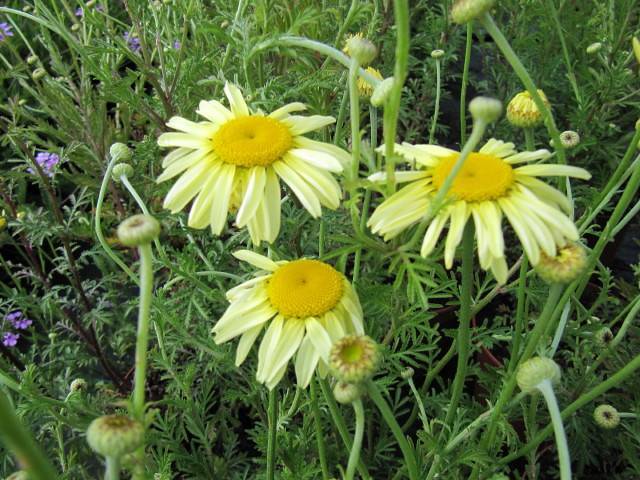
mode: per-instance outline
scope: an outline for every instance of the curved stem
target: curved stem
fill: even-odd
[[[466,97],[468,82],[473,33],[473,20],[467,23],[464,65],[461,87],[460,100],[460,145],[465,144],[466,134]]]
[[[355,413],[356,423],[353,441],[353,443],[349,457],[347,468],[345,475],[345,480],[353,480],[355,472],[359,459],[364,431],[365,415],[363,405],[361,399],[357,399],[352,404]]]
[[[466,375],[470,349],[470,329],[473,276],[474,230],[472,222],[468,222],[464,230],[462,244],[463,251],[462,262],[462,278],[458,333],[456,343],[458,347],[458,358],[456,374],[453,382],[452,393],[445,421],[445,424],[451,425],[455,416],[458,404],[462,395]]]
[[[329,480],[330,476],[330,472],[328,466],[326,456],[326,451],[320,416],[321,415],[317,400],[316,387],[315,379],[312,379],[309,386],[310,388],[310,394],[311,406],[316,434],[316,439],[319,459],[321,467],[323,480]]]
[[[382,396],[377,387],[373,382],[369,381],[366,385],[369,396],[376,405],[383,418],[391,430],[402,452],[410,480],[418,480],[419,474],[417,463],[413,449],[408,442],[396,420],[389,406]]]
[[[436,95],[434,112],[430,131],[429,140],[429,144],[433,144],[435,139],[435,133],[439,111],[440,106],[441,86],[441,72],[440,59],[436,59]]]
[[[560,476],[561,480],[571,480],[571,466],[569,453],[566,436],[557,400],[552,387],[551,382],[547,379],[540,383],[537,387],[544,397],[549,411],[555,435],[556,445],[558,451],[560,468]]]
[[[116,457],[106,457],[106,464],[104,480],[120,480],[120,472],[121,468],[120,459]]]
[[[268,398],[268,432],[267,455],[267,471],[266,476],[267,480],[274,480],[275,476],[275,460],[277,417],[277,393],[275,388],[269,391]]]

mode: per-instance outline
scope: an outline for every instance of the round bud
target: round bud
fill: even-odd
[[[337,402],[343,404],[349,404],[353,402],[361,397],[363,392],[361,386],[357,384],[348,383],[339,381],[335,385],[333,390],[334,396]]]
[[[559,248],[555,257],[549,257],[543,252],[540,253],[540,259],[538,263],[534,268],[537,274],[546,282],[550,284],[566,284],[571,282],[580,276],[586,268],[587,264],[587,257],[586,250],[579,243],[571,243]]]
[[[431,57],[434,59],[439,59],[443,57],[445,53],[444,50],[440,49],[436,49],[431,52]]]
[[[373,92],[371,96],[370,103],[374,106],[379,107],[383,105],[387,100],[392,89],[394,84],[394,77],[386,78],[375,87]]]
[[[87,382],[82,378],[77,378],[72,381],[69,389],[71,394],[72,393],[86,390],[87,388]]]
[[[377,48],[371,41],[363,37],[363,34],[359,32],[353,35],[350,35],[345,42],[343,50],[349,56],[357,60],[358,63],[363,66],[370,64],[377,56]]]
[[[35,80],[39,80],[46,76],[47,74],[46,70],[40,67],[35,69],[32,73],[32,79]]]
[[[413,376],[415,372],[413,368],[411,367],[407,367],[400,374],[403,379],[407,380],[413,377]]]
[[[375,88],[362,77],[358,77],[357,82],[357,87],[360,97],[368,98],[372,96],[374,89]],[[381,73],[376,69],[372,67],[367,67],[366,71],[376,78],[382,81],[383,77]]]
[[[595,408],[593,415],[595,422],[601,427],[607,429],[613,429],[617,427],[620,422],[620,416],[617,410],[611,405],[604,404]]]
[[[27,59],[27,63],[31,65],[32,64],[36,63],[38,60],[38,56],[36,55],[30,55]]]
[[[86,7],[90,8],[96,5],[96,0],[90,0],[86,3]]]
[[[129,177],[133,175],[134,171],[133,167],[126,163],[118,163],[113,167],[112,174],[112,178],[116,181],[120,181],[122,176]]]
[[[77,23],[76,23],[71,26],[71,30],[74,32],[78,31],[81,27],[81,25]]]
[[[558,365],[552,359],[543,357],[533,357],[522,364],[519,368],[516,377],[518,385],[523,392],[527,393],[531,393],[535,391],[540,383],[546,380],[556,383],[560,380],[561,373]]]
[[[640,131],[640,119],[638,119],[635,124],[635,129],[636,131]]]
[[[613,333],[609,327],[603,327],[596,332],[594,337],[596,344],[602,347],[606,347],[610,344],[614,337]]]
[[[224,29],[229,26],[229,22],[226,20],[225,20],[221,23],[220,27],[223,29]]]
[[[105,457],[110,457],[119,458],[126,454],[132,453],[142,445],[144,440],[144,428],[141,423],[124,415],[107,415],[94,419],[89,426],[86,433],[87,437],[87,441],[92,450]]]
[[[543,120],[542,112],[538,108],[536,104],[528,91],[523,91],[514,96],[507,106],[507,120],[514,126],[522,128],[530,128],[539,125]],[[536,90],[546,107],[550,108],[550,104],[546,96],[542,90]]]
[[[640,39],[634,36],[632,40],[632,45],[634,54],[637,62],[640,63]]]
[[[594,54],[598,52],[602,49],[602,43],[598,42],[597,42],[590,44],[586,49],[587,54],[591,54],[590,55]]]
[[[0,216],[0,232],[4,231],[6,229],[7,225],[7,221],[6,217],[2,216]]]
[[[368,379],[375,373],[379,362],[378,346],[370,337],[366,336],[349,335],[342,338],[334,343],[330,353],[329,362],[329,366],[336,378],[342,382],[353,383],[358,383]]]
[[[121,162],[125,162],[129,161],[132,157],[132,153],[130,148],[126,145],[122,143],[118,142],[111,145],[109,152],[111,158]]]
[[[487,123],[492,123],[499,119],[502,113],[502,104],[499,100],[492,98],[480,96],[481,97],[475,97],[469,104],[468,108],[474,120],[481,120]]]
[[[25,99],[20,99],[18,102],[19,107],[20,106],[23,106],[27,104],[27,100]]]
[[[580,142],[580,137],[578,133],[574,131],[568,130],[560,133],[560,139],[562,144],[564,148],[568,149],[577,146]]]
[[[451,11],[451,17],[454,22],[458,24],[465,24],[474,19],[477,18],[492,8],[495,4],[495,0],[456,0],[453,5]]]
[[[149,215],[138,214],[124,220],[119,226],[117,232],[118,238],[121,244],[130,247],[135,247],[150,243],[157,238],[160,232],[160,224],[155,218]]]
[[[29,480],[29,476],[27,472],[23,470],[21,470],[15,472],[8,476],[5,480]]]

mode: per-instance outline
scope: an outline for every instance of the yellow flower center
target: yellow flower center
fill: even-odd
[[[496,156],[479,153],[471,153],[454,180],[448,195],[460,200],[471,202],[476,202],[496,199],[504,196],[509,189],[514,183],[514,177],[513,168],[503,160]],[[435,187],[440,188],[458,159],[459,153],[442,160],[435,168],[433,174],[433,182]]]
[[[280,159],[293,145],[293,138],[288,128],[276,119],[255,115],[236,118],[225,123],[218,129],[212,140],[214,151],[219,158],[226,163],[242,167],[267,166]]]
[[[343,276],[328,264],[316,260],[302,259],[287,263],[275,271],[268,284],[267,290],[270,301],[274,308],[283,316],[303,318],[322,315],[335,307],[341,299],[343,292]]]

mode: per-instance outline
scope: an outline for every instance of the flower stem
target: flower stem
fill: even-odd
[[[366,385],[369,396],[375,404],[395,437],[404,457],[405,464],[407,468],[410,480],[417,480],[419,477],[419,472],[415,455],[413,449],[408,442],[387,403],[382,396],[377,387],[373,382],[369,381]]]
[[[467,23],[465,52],[463,72],[460,97],[460,145],[465,144],[466,134],[466,98],[468,82],[470,62],[473,33],[473,20]]]
[[[121,468],[120,459],[117,457],[111,457],[106,457],[105,480],[120,480],[120,472]]]
[[[275,476],[275,460],[277,415],[277,393],[275,388],[269,391],[268,396],[268,432],[267,455],[267,471],[266,476],[267,480],[274,480]]]
[[[357,399],[352,404],[355,413],[356,425],[354,434],[353,443],[349,457],[347,468],[345,475],[345,480],[353,480],[355,472],[359,459],[364,431],[365,415],[363,405],[361,399]]]
[[[321,414],[320,410],[318,406],[316,390],[316,382],[313,378],[310,383],[310,396],[311,406],[316,433],[316,437],[319,459],[321,467],[323,480],[329,480],[330,476],[330,472],[328,466],[326,456],[326,451],[320,416]]]
[[[472,222],[468,222],[463,233],[462,246],[463,251],[462,256],[462,275],[461,294],[459,316],[459,324],[456,344],[458,349],[458,358],[456,374],[453,382],[452,393],[445,421],[445,425],[451,425],[454,419],[459,401],[462,395],[466,375],[470,349],[470,331],[471,309],[473,278],[473,266],[474,230]]]
[[[435,59],[436,65],[436,95],[434,112],[430,131],[429,140],[429,144],[433,144],[435,139],[435,133],[439,111],[440,106],[441,86],[441,73],[440,58]]]
[[[7,447],[12,450],[25,466],[29,474],[29,478],[35,480],[50,480],[59,477],[52,465],[45,455],[35,442],[31,435],[19,420],[8,398],[2,390],[0,390],[0,437]]]
[[[555,435],[556,445],[558,451],[560,468],[560,476],[561,480],[571,480],[571,466],[567,440],[561,416],[556,397],[553,390],[550,380],[546,379],[537,386],[538,389],[543,395],[547,404]]]
[[[511,356],[508,367],[508,372],[513,373],[518,360],[522,333],[524,330],[524,326],[526,303],[526,291],[528,267],[528,259],[524,255],[520,267],[518,288],[517,289],[517,301],[515,323],[515,328],[513,336]]]
[[[350,107],[351,145],[352,155],[352,167],[349,178],[349,196],[352,203],[351,207],[355,225],[359,224],[355,199],[357,195],[357,180],[359,172],[360,162],[361,139],[360,134],[360,110],[359,93],[357,87],[357,81],[359,64],[355,57],[351,59],[348,80]],[[355,254],[352,276],[352,282],[357,283],[359,276],[360,265],[362,250],[358,249]]]

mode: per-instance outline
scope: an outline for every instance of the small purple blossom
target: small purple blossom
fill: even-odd
[[[84,12],[82,7],[78,7],[75,11],[75,16],[78,17],[83,17],[84,13]]]
[[[139,53],[141,49],[141,45],[140,40],[136,35],[128,31],[126,32],[125,32],[123,36],[129,47],[134,53]]]
[[[35,159],[38,164],[42,169],[47,176],[52,177],[54,168],[59,162],[60,158],[57,154],[48,152],[38,152]],[[26,170],[30,173],[35,173],[34,169],[30,167]]]
[[[9,24],[5,22],[1,22],[0,25],[0,42],[4,41],[7,37],[13,36],[12,28]]]
[[[12,347],[16,345],[21,334],[17,334],[12,332],[7,332],[5,333],[4,333],[2,342],[5,347]]]
[[[28,328],[34,322],[30,319],[26,318],[24,314],[20,311],[13,311],[5,316],[5,320],[12,324],[14,328],[21,330]]]
[[[173,43],[173,47],[175,50],[179,50],[181,47],[181,43],[180,41],[176,39]]]

